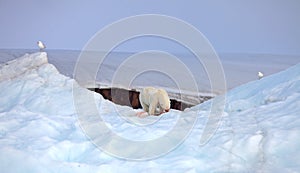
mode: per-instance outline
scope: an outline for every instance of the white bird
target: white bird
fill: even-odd
[[[259,79],[263,78],[264,74],[262,72],[258,72],[258,77]]]
[[[41,51],[47,47],[40,41],[37,42],[37,43],[40,50]]]

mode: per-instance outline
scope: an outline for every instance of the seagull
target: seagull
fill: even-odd
[[[262,72],[258,72],[258,77],[259,79],[263,78],[264,74]]]
[[[37,43],[40,50],[41,51],[47,47],[40,41],[37,42]]]

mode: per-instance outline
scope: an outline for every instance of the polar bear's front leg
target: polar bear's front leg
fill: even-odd
[[[149,106],[143,102],[141,102],[142,107],[145,112],[149,112]]]
[[[149,110],[149,114],[151,115],[155,115],[156,106],[154,105],[150,105]]]
[[[157,106],[159,105],[158,98],[158,96],[156,92],[155,94],[151,95],[151,97],[149,101],[150,101],[149,106],[149,114],[152,115],[158,115],[154,113],[156,113]]]

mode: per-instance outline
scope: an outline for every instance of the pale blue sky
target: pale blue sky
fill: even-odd
[[[59,1],[51,0],[0,0],[0,48],[36,48],[36,41],[41,40],[45,42],[48,49],[75,49],[80,50],[95,33],[105,26],[113,22],[129,16],[143,14],[160,14],[172,16],[183,20],[193,25],[207,37],[217,52],[267,53],[282,54],[300,54],[300,0],[294,0],[192,0],[188,1],[160,0],[115,0],[103,1],[63,0]],[[158,49],[165,46],[172,51],[176,46],[164,41],[154,41],[150,38],[143,40],[139,40],[134,44],[128,44],[124,46],[120,46],[121,50],[128,51],[135,51],[147,49]]]

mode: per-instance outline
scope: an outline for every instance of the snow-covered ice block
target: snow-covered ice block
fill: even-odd
[[[6,63],[0,64],[0,82],[4,80],[12,79],[13,78],[24,73],[29,70],[32,69],[36,68],[44,64],[48,63],[47,54],[46,52],[37,52],[39,53],[30,54],[26,54],[23,56],[17,59],[10,61]]]
[[[47,55],[43,53],[34,53],[0,65],[0,168],[1,172],[75,172],[80,173],[85,172],[296,172],[300,170],[300,116],[300,64],[277,74],[263,78],[236,88],[226,94],[226,104],[224,115],[219,123],[219,127],[210,140],[205,145],[199,146],[200,139],[211,111],[210,106],[213,100],[198,105],[183,112],[173,110],[160,117],[146,117],[142,119],[133,116],[124,118],[124,114],[135,113],[130,107],[120,106],[105,100],[100,96],[80,87],[74,80],[60,74],[54,66],[47,63]],[[97,122],[98,117],[89,117],[92,132],[97,138],[105,132],[92,128],[100,123],[107,126],[110,130],[122,137],[138,142],[162,137],[171,130],[175,130],[176,137],[180,136],[181,132],[189,127],[192,115],[197,116],[197,120],[184,140],[173,150],[152,160],[140,161],[132,161],[117,158],[97,148],[84,134],[77,117],[77,113],[73,103],[73,87],[78,89],[82,97],[79,103],[83,104],[87,102],[86,96],[96,97],[92,101],[97,107],[103,121]],[[151,148],[140,147],[140,153],[146,153],[167,146],[164,142]],[[129,154],[134,154],[129,150],[132,146],[121,145],[113,149],[123,151]],[[175,128],[178,119],[183,117],[185,121]],[[105,139],[110,142],[110,135]],[[88,103],[86,109],[92,108]],[[170,138],[170,143],[175,138]]]

